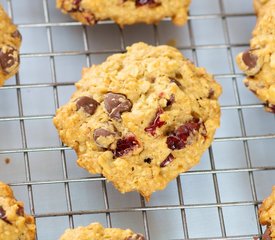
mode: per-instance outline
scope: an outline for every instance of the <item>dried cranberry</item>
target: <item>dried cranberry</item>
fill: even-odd
[[[161,127],[167,123],[165,121],[161,121],[160,119],[160,115],[164,112],[162,108],[159,108],[156,114],[154,119],[150,122],[149,126],[144,129],[145,131],[149,133],[153,136],[156,134],[156,129]]]
[[[179,150],[184,148],[187,144],[187,140],[191,133],[200,129],[201,124],[199,120],[200,119],[195,118],[190,121],[182,125],[177,129],[174,132],[170,133],[168,137],[166,142],[169,149],[170,148],[172,150]]]
[[[139,146],[139,142],[137,140],[134,135],[130,135],[118,140],[117,143],[116,150],[115,148],[114,153],[113,151],[115,157],[119,157],[123,156],[127,154],[131,151],[135,149],[135,148]]]
[[[275,105],[274,104],[270,104],[268,101],[265,105],[267,108],[269,112],[274,113],[275,113]]]
[[[174,160],[174,156],[170,153],[167,157],[160,165],[161,168],[165,167],[169,164]]]
[[[20,216],[24,217],[24,208],[22,206],[18,206],[18,210],[17,208],[16,213],[19,217]]]
[[[82,0],[73,0],[71,9],[70,9],[67,11],[72,13],[80,10],[80,4]]]
[[[263,235],[262,236],[262,240],[272,240],[271,235],[271,229],[268,227],[267,227]]]
[[[155,4],[157,3],[153,0],[136,0],[136,6],[138,7],[146,5],[150,5]]]
[[[6,212],[3,208],[4,207],[0,206],[0,219],[1,219],[6,222],[6,223],[11,225],[12,223],[7,219]]]
[[[167,101],[166,107],[170,107],[175,101],[175,96],[173,93]]]

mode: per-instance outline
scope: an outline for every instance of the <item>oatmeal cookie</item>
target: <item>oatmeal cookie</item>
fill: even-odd
[[[33,217],[28,215],[24,213],[24,204],[21,202],[16,200],[10,187],[0,181],[0,240],[35,240],[35,226]]]
[[[79,227],[75,229],[70,229],[66,230],[64,234],[61,236],[59,240],[104,240],[108,239],[115,240],[145,240],[145,239],[141,234],[137,234],[128,229],[124,230],[116,228],[104,228],[101,224],[97,223],[93,223],[86,227]]]
[[[5,12],[1,5],[0,6],[0,86],[2,86],[7,79],[8,79],[17,73],[19,66],[19,50],[21,43],[21,35],[17,28],[11,21],[11,20]]]
[[[62,12],[70,14],[75,19],[87,25],[94,25],[97,21],[109,19],[113,20],[121,26],[139,23],[145,23],[149,24],[158,23],[162,19],[166,17],[171,17],[173,22],[178,25],[183,25],[187,20],[187,13],[191,0],[76,0],[57,0],[57,7],[62,10]]]
[[[267,111],[275,113],[275,0],[270,0],[260,9],[258,10],[259,12],[257,24],[253,32],[253,37],[250,43],[250,49],[244,52],[240,53],[237,57],[237,62],[240,68],[247,76],[244,82],[247,87],[254,93],[255,93],[258,98],[265,103],[266,109]]]
[[[204,151],[210,146],[216,129],[220,123],[220,107],[217,100],[221,93],[221,88],[204,68],[195,67],[193,63],[183,57],[177,49],[167,46],[150,46],[144,43],[137,43],[127,49],[127,53],[111,55],[104,63],[84,69],[82,79],[76,84],[77,90],[73,95],[69,103],[57,110],[54,123],[63,142],[74,149],[78,156],[78,164],[92,173],[102,173],[108,180],[113,182],[117,189],[123,193],[135,190],[139,192],[148,200],[154,191],[164,189],[169,182],[198,163]]]
[[[265,240],[275,240],[275,185],[271,194],[271,195],[263,201],[263,203],[260,208],[259,211],[259,218],[260,222],[262,225],[266,225],[267,227],[266,231],[262,239]]]

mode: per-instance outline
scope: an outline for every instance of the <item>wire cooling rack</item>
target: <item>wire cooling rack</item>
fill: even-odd
[[[15,192],[17,198],[24,201],[26,208],[36,219],[38,240],[57,239],[66,228],[84,225],[97,221],[108,227],[130,228],[145,235],[147,239],[251,239],[262,234],[262,229],[258,222],[257,211],[262,199],[270,193],[271,187],[275,182],[275,147],[275,132],[274,115],[264,112],[262,105],[242,84],[243,75],[236,66],[234,59],[237,53],[248,47],[249,37],[255,23],[251,0],[223,0],[193,0],[188,24],[183,27],[175,27],[167,18],[157,26],[137,25],[121,29],[111,21],[100,22],[95,27],[85,27],[56,10],[54,0],[0,0],[19,28],[23,36],[23,45],[21,51],[21,66],[19,74],[7,82],[0,90],[0,179],[10,184]],[[62,145],[52,124],[52,118],[57,108],[67,102],[74,89],[74,82],[81,78],[81,67],[102,62],[108,55],[124,51],[125,47],[137,41],[143,41],[155,45],[168,43],[177,47],[196,64],[207,68],[224,88],[220,101],[222,106],[222,122],[211,148],[204,155],[199,165],[188,172],[182,174],[163,191],[153,194],[151,201],[147,203],[136,193],[119,194],[102,176],[89,174],[76,166],[76,156],[71,149]]]

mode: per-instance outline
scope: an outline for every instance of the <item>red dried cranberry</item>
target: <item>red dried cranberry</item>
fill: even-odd
[[[138,7],[146,5],[150,5],[155,4],[157,3],[153,0],[136,0],[136,6]]]
[[[166,107],[170,107],[175,101],[175,96],[173,93],[167,101]]]
[[[160,119],[160,115],[164,112],[162,108],[159,108],[156,114],[154,119],[150,122],[149,126],[144,129],[145,131],[149,133],[153,136],[156,134],[156,129],[161,127],[167,123],[165,121],[161,121]]]
[[[23,207],[18,205],[18,210],[17,208],[16,213],[19,217],[20,216],[24,217],[24,208]]]
[[[118,140],[117,143],[116,150],[115,148],[114,153],[113,151],[115,157],[119,157],[123,156],[127,154],[134,149],[139,146],[139,142],[137,140],[134,135],[130,135]]]
[[[174,150],[178,150],[182,149],[186,146],[188,137],[189,137],[191,133],[200,129],[201,124],[199,120],[195,118],[190,121],[182,125],[177,129],[174,132],[170,133],[168,137],[166,142],[169,149]]]
[[[13,224],[7,219],[6,212],[2,206],[0,206],[0,219],[2,220],[8,224],[12,225],[10,224]]]
[[[167,157],[160,165],[161,168],[165,167],[169,164],[174,160],[174,156],[170,153]]]

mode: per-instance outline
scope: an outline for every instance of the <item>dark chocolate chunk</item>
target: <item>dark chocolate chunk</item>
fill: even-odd
[[[242,59],[245,64],[248,68],[249,69],[255,68],[257,66],[257,62],[258,58],[256,55],[252,54],[251,50],[248,50],[244,52],[242,56]]]
[[[168,107],[172,106],[175,101],[175,96],[173,93],[167,101],[166,107]]]
[[[160,165],[161,168],[165,167],[169,164],[174,160],[174,156],[170,153],[167,157]]]
[[[99,129],[95,129],[93,135],[93,137],[96,143],[100,146],[104,148],[110,147],[108,146],[103,146],[96,140],[100,137],[107,137],[113,135],[113,136],[116,134],[108,130],[101,128],[97,128]]]
[[[143,162],[150,164],[151,164],[152,160],[151,158],[147,158],[143,160],[145,161]]]
[[[174,83],[180,88],[182,88],[182,84],[177,80],[173,78],[170,78],[170,82],[173,83]]]
[[[99,103],[92,98],[90,97],[85,96],[78,98],[76,101],[77,110],[82,109],[87,113],[87,114],[92,115],[94,114],[99,104]]]
[[[110,92],[105,95],[104,103],[106,109],[109,114],[110,117],[116,120],[120,120],[121,118],[121,114],[124,112],[128,112],[130,111],[132,107],[132,103],[131,102],[125,95],[121,94],[114,93]]]
[[[17,51],[17,50],[12,47],[8,46],[10,47],[5,47],[4,49],[0,49],[0,66],[4,73],[8,74],[12,72],[15,66],[17,66],[19,61],[19,57]]]

